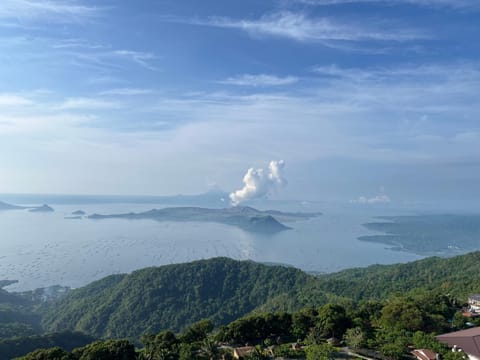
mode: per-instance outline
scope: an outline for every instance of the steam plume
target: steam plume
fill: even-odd
[[[259,169],[249,168],[243,179],[244,185],[242,189],[232,192],[229,196],[233,205],[235,206],[244,201],[266,197],[272,190],[273,192],[277,187],[286,185],[287,182],[283,174],[285,163],[282,159],[278,161],[270,161],[267,173],[264,169]]]

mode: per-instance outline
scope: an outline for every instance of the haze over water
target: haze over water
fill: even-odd
[[[307,207],[299,202],[279,203],[277,208],[294,211],[321,211],[325,215],[306,221],[287,223],[294,229],[273,235],[265,235],[246,232],[236,227],[213,223],[185,223],[114,219],[98,221],[87,219],[64,219],[76,210],[83,209],[87,214],[98,213],[106,214],[144,211],[169,206],[164,204],[117,203],[113,204],[85,203],[87,199],[80,204],[51,205],[57,210],[52,213],[31,213],[23,210],[0,212],[0,226],[2,233],[0,244],[0,279],[19,280],[18,284],[10,286],[8,290],[25,290],[54,285],[78,287],[111,274],[129,272],[143,267],[164,265],[220,256],[241,259],[288,264],[308,271],[332,272],[351,267],[365,266],[377,263],[385,264],[410,261],[421,258],[413,254],[389,250],[385,245],[357,241],[358,236],[372,234],[360,224],[372,220],[373,216],[390,214],[388,210],[344,206],[340,207],[311,202]]]

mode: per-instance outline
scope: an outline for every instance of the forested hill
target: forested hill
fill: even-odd
[[[375,265],[364,268],[349,269],[336,273],[319,276],[316,285],[317,289],[331,292],[339,296],[350,298],[354,300],[373,299],[384,299],[396,293],[403,294],[414,289],[438,290],[456,296],[465,300],[469,294],[480,292],[480,252],[473,252],[468,254],[447,258],[432,257],[404,264],[392,265]]]
[[[224,324],[253,311],[296,310],[306,306],[317,306],[330,302],[347,304],[362,300],[377,299],[384,300],[398,293],[403,294],[413,290],[433,290],[465,300],[468,294],[480,292],[480,252],[445,259],[430,258],[406,264],[382,266],[378,265],[315,277],[293,268],[278,266],[269,266],[248,261],[237,261],[225,258],[219,258],[139,270],[127,275],[113,275],[74,291],[43,313],[43,326],[46,331],[74,330],[105,338],[117,337],[139,338],[140,334],[157,332],[164,329],[179,330],[203,318],[209,318],[217,325]]]
[[[142,269],[127,275],[116,275],[108,277],[72,292],[46,312],[43,321],[44,328],[50,331],[70,329],[83,332],[100,337],[125,337],[136,338],[145,333],[155,333],[164,329],[180,330],[187,325],[204,318],[210,318],[217,324],[224,324],[248,313],[271,298],[285,293],[294,298],[296,290],[303,288],[311,277],[300,270],[279,266],[268,266],[248,261],[237,261],[225,258],[216,258],[189,263]]]

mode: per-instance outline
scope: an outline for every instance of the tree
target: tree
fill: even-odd
[[[331,345],[327,343],[321,343],[323,344],[314,345],[310,345],[306,350],[306,359],[309,360],[332,360],[334,359],[335,351],[336,353],[335,348]]]
[[[323,336],[328,337],[337,337],[341,338],[350,323],[345,310],[342,306],[334,304],[326,304],[320,309],[318,313],[317,322],[316,326],[321,330]]]
[[[209,333],[211,333],[214,327],[212,321],[205,319],[195,323],[186,329],[186,330],[181,337],[181,341],[187,343],[191,343],[195,342],[202,341],[207,337]]]
[[[219,348],[218,347],[218,343],[211,339],[207,338],[205,338],[200,349],[200,354],[201,352],[202,356],[209,360],[215,360],[219,358],[220,354]]]
[[[147,360],[176,360],[178,357],[178,350],[177,346],[179,342],[174,333],[170,331],[163,331],[156,335],[144,335],[141,340],[144,345],[143,353],[143,357]]]
[[[388,358],[395,360],[400,359],[406,351],[408,345],[412,340],[411,334],[405,330],[387,329],[384,329],[377,331],[376,336],[377,346],[379,346],[380,352]]]
[[[383,326],[387,328],[400,330],[402,329],[413,332],[419,330],[423,330],[425,327],[425,315],[419,307],[410,299],[399,297],[390,301],[383,307],[380,321]]]
[[[466,326],[466,318],[463,316],[461,312],[456,312],[453,317],[452,322],[452,324],[455,328],[460,329],[464,329]]]
[[[17,359],[18,360],[74,360],[77,358],[73,354],[69,353],[58,347],[56,347],[49,349],[43,349],[37,350]]]
[[[312,308],[306,308],[297,312],[292,315],[292,320],[291,331],[294,336],[298,339],[304,339],[312,328],[315,326],[316,316],[319,314]]]
[[[194,349],[192,345],[187,343],[181,343],[179,346],[179,352],[178,350],[179,360],[190,360],[195,358],[195,353]]]
[[[425,333],[420,331],[414,333],[412,340],[413,346],[417,349],[430,349],[438,353],[442,353],[449,348],[442,344],[435,339],[434,335]]]
[[[126,340],[108,340],[106,341],[97,341],[82,348],[74,349],[73,354],[80,360],[96,360],[100,359],[105,360],[136,360],[136,354],[134,346]]]
[[[366,339],[367,341],[366,335],[363,330],[359,327],[355,327],[347,330],[344,336],[345,341],[347,345],[348,346],[353,349],[358,349],[362,348],[366,346]]]

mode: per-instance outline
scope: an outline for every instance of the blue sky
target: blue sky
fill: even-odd
[[[284,198],[372,202],[387,198],[398,204],[432,202],[471,203],[479,196],[480,164],[480,65],[480,3],[476,0],[227,0],[184,1],[180,0],[93,1],[81,0],[1,0],[0,15],[0,192],[16,192],[114,194],[167,194],[203,192],[216,185],[228,191],[242,187],[242,177],[248,167],[266,167],[270,160],[284,159],[288,186],[272,196]]]

